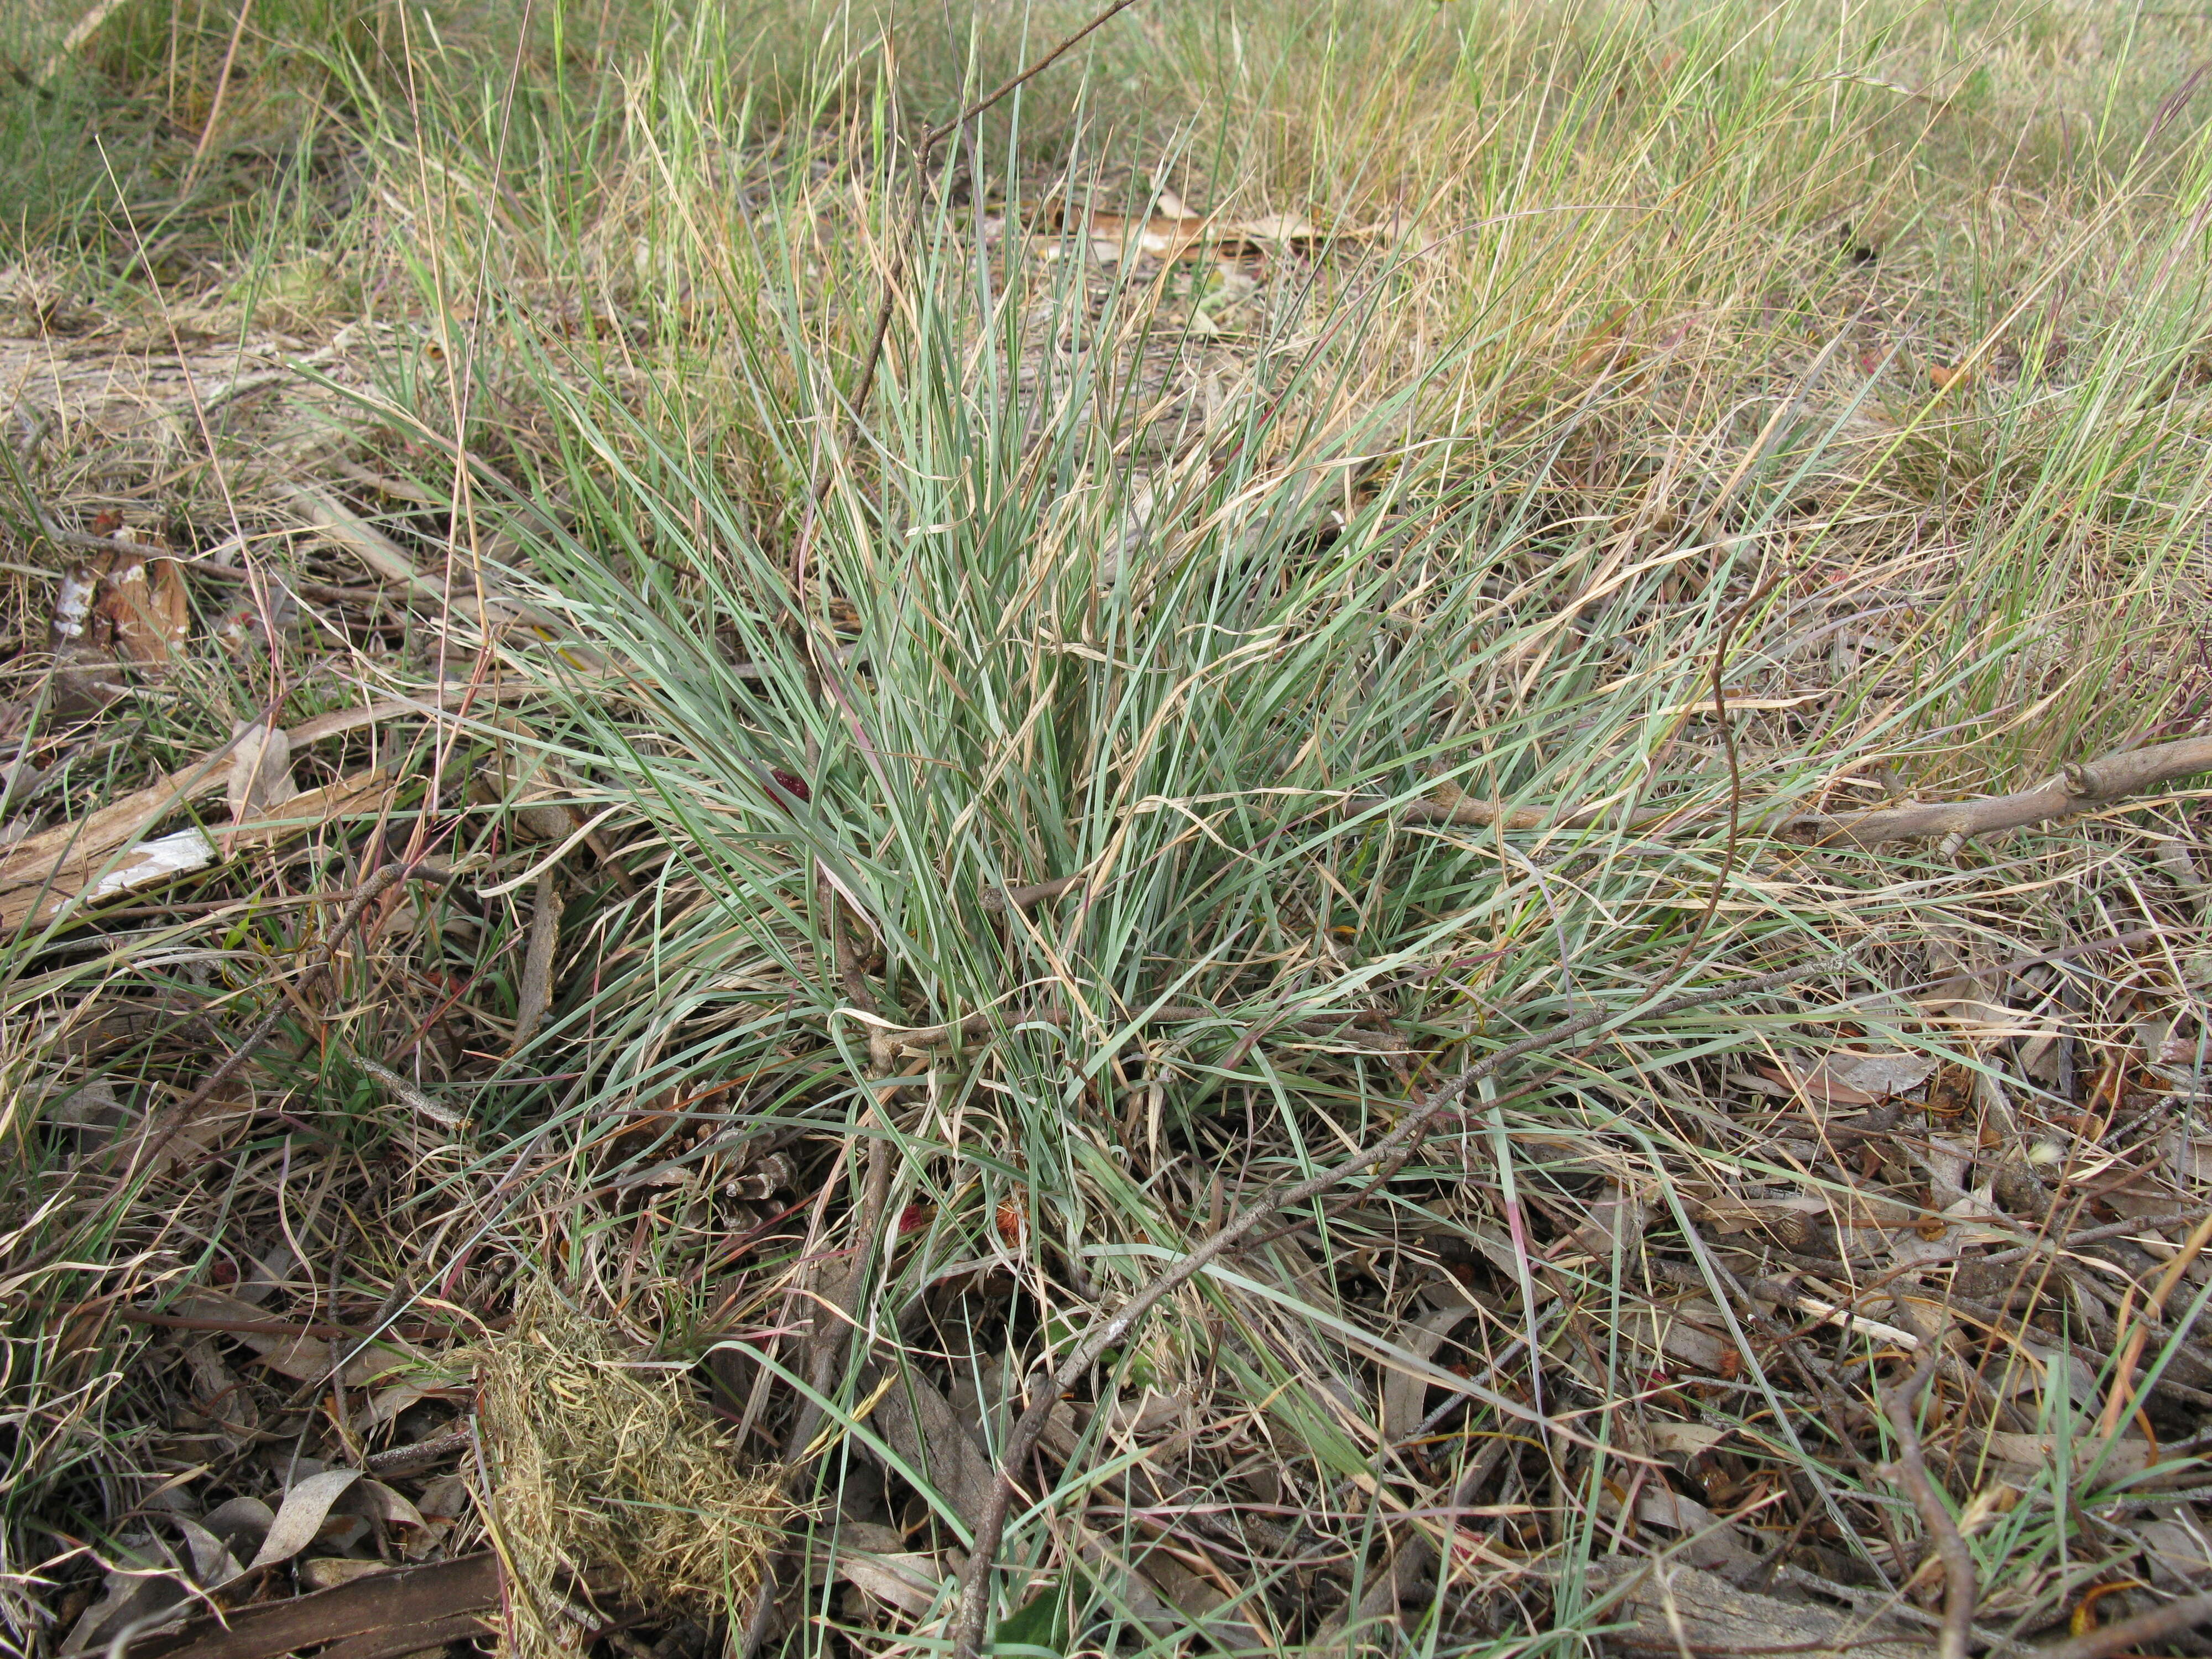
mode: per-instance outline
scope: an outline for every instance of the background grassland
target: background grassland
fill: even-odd
[[[2143,1527],[2187,1523],[2212,1370],[2195,1346],[2202,940],[2192,795],[1969,844],[1808,850],[1792,816],[2023,787],[2064,761],[2196,732],[2212,688],[2203,640],[2212,171],[2200,100],[2212,21],[2125,5],[1139,4],[926,157],[915,140],[1086,20],[1066,5],[125,3],[46,72],[76,8],[15,7],[0,26],[0,282],[16,377],[8,718],[25,830],[68,823],[234,736],[395,697],[414,707],[300,761],[301,783],[391,770],[382,814],[15,933],[0,969],[10,1145],[3,1611],[16,1643],[52,1653],[112,1566],[176,1553],[161,1508],[283,1493],[295,1455],[343,1463],[449,1424],[477,1347],[538,1327],[655,1363],[739,1467],[804,1460],[771,1642],[794,1654],[942,1642],[1009,1389],[1254,1196],[1375,1139],[1437,1081],[1528,1034],[1609,1008],[1610,1040],[1488,1082],[1407,1161],[1219,1264],[1102,1360],[1034,1462],[994,1582],[1003,1642],[1074,1650],[1534,1651],[1656,1640],[1620,1561],[1721,1565],[1748,1592],[1933,1625],[1929,1531],[1895,1478],[1900,1328],[1946,1353],[1919,1430],[1973,1553],[1986,1641],[2148,1610],[2190,1583]],[[264,610],[258,645],[225,643],[210,586],[178,659],[92,711],[66,706],[47,623],[70,552],[38,524],[110,511],[192,556],[236,543]],[[181,399],[155,434],[72,415],[61,364],[274,343],[304,402]],[[269,1317],[405,1337],[404,1409],[144,1317],[263,1280]],[[338,493],[448,596],[372,595],[301,484]],[[1198,258],[1098,258],[1108,215],[1173,214],[1167,190],[1222,228]],[[1940,1057],[1903,1106],[1804,1081],[1837,1047]],[[679,1614],[746,1623],[744,1588],[653,1577],[627,1591],[680,1652]],[[1789,967],[1790,988],[1657,1019],[1663,995]],[[423,858],[442,871],[340,926],[380,863]],[[225,1093],[198,1085],[270,1010],[283,1018]],[[1500,810],[1486,824],[1423,811],[1446,783]],[[1423,1520],[1475,1504],[1439,1575]],[[490,1498],[441,1534],[459,1553],[497,1524]],[[1079,875],[1083,884],[1024,911],[1003,890]],[[2091,1431],[2136,1391],[2123,1458]],[[2179,1259],[2134,1362],[2128,1322]],[[881,374],[858,391],[887,289]]]

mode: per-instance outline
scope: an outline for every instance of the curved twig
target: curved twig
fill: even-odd
[[[1937,1648],[1938,1659],[1967,1659],[1978,1586],[1973,1556],[1927,1468],[1915,1417],[1944,1352],[1940,1331],[1931,1335],[1920,1331],[1900,1310],[1900,1317],[1921,1340],[1923,1352],[1905,1385],[1893,1390],[1877,1390],[1899,1445],[1899,1455],[1893,1467],[1898,1483],[1905,1487],[1942,1563],[1946,1578],[1946,1597]]]

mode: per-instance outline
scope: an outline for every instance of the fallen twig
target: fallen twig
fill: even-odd
[[[2212,1621],[2212,1592],[2201,1593],[2034,1651],[2037,1659],[2102,1659],[2182,1633]]]
[[[1963,838],[2033,826],[2111,805],[2185,776],[2212,769],[2212,737],[2198,737],[2109,755],[2092,762],[2066,764],[2055,776],[2027,791],[1960,801],[1922,803],[1850,814],[1784,816],[1772,824],[1773,831],[1822,846],[1850,845],[1869,848],[1896,841],[1953,836]],[[1408,822],[1496,826],[1516,830],[1573,830],[1602,826],[1633,832],[1704,821],[1717,815],[1719,809],[1662,809],[1629,814],[1611,805],[1570,810],[1524,806],[1509,808],[1473,799],[1448,782],[1407,810]]]
[[[1480,1079],[1530,1054],[1557,1046],[1588,1031],[1638,1014],[1656,1018],[1765,991],[1833,970],[1838,959],[1830,958],[1626,1010],[1596,1009],[1500,1049],[1451,1079],[1401,1120],[1392,1132],[1313,1177],[1268,1190],[1139,1291],[1120,1310],[1098,1323],[1042,1385],[1006,1442],[991,1497],[976,1526],[973,1549],[963,1577],[954,1631],[954,1659],[976,1659],[988,1620],[990,1582],[1018,1477],[1061,1395],[1075,1386],[1107,1349],[1122,1340],[1156,1306],[1279,1210],[1310,1198],[1390,1157],[1399,1147],[1420,1135]]]
[[[1978,1586],[1973,1556],[1928,1471],[1914,1417],[1944,1353],[1941,1337],[1916,1333],[1923,1352],[1904,1387],[1893,1390],[1877,1390],[1899,1444],[1899,1455],[1893,1467],[1897,1479],[1912,1501],[1944,1566],[1947,1595],[1937,1648],[1938,1659],[1967,1659]]]

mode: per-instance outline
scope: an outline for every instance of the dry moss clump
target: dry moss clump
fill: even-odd
[[[511,1331],[473,1351],[489,1458],[489,1522],[520,1588],[514,1595],[516,1650],[524,1654],[573,1653],[574,1641],[560,1638],[563,1604],[585,1600],[586,1583],[653,1613],[710,1621],[750,1602],[781,1507],[776,1482],[743,1468],[733,1437],[715,1431],[690,1395],[682,1371],[641,1364],[598,1325],[550,1294],[520,1310]]]

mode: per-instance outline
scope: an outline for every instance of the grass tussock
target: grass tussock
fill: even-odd
[[[2203,599],[2212,369],[2201,24],[2112,6],[1137,5],[922,161],[915,137],[1085,21],[1080,7],[125,4],[57,58],[70,15],[34,6],[0,24],[15,88],[0,104],[0,384],[9,388],[0,867],[16,921],[0,955],[0,1130],[21,1172],[0,1224],[6,1346],[0,1618],[27,1651],[90,1650],[136,1572],[185,1613],[497,1548],[520,1590],[505,1639],[536,1652],[866,1654],[946,1647],[994,1474],[1024,1404],[1088,1335],[1241,1209],[1389,1134],[1449,1078],[1579,1020],[1590,1035],[1487,1076],[1413,1146],[1255,1230],[1056,1391],[986,1589],[1003,1652],[1671,1653],[1670,1585],[1700,1586],[1698,1643],[1891,1650],[1960,1619],[1988,1652],[2092,1632],[2198,1591],[2208,1413],[2203,806],[2194,784],[1981,841],[1814,845],[1807,817],[2024,788],[2068,762],[2199,732],[2212,691]],[[284,1559],[232,1578],[198,1534],[347,1468],[380,1494]],[[207,857],[159,880],[130,873],[146,840],[202,829]],[[169,594],[163,633],[118,594]]]

